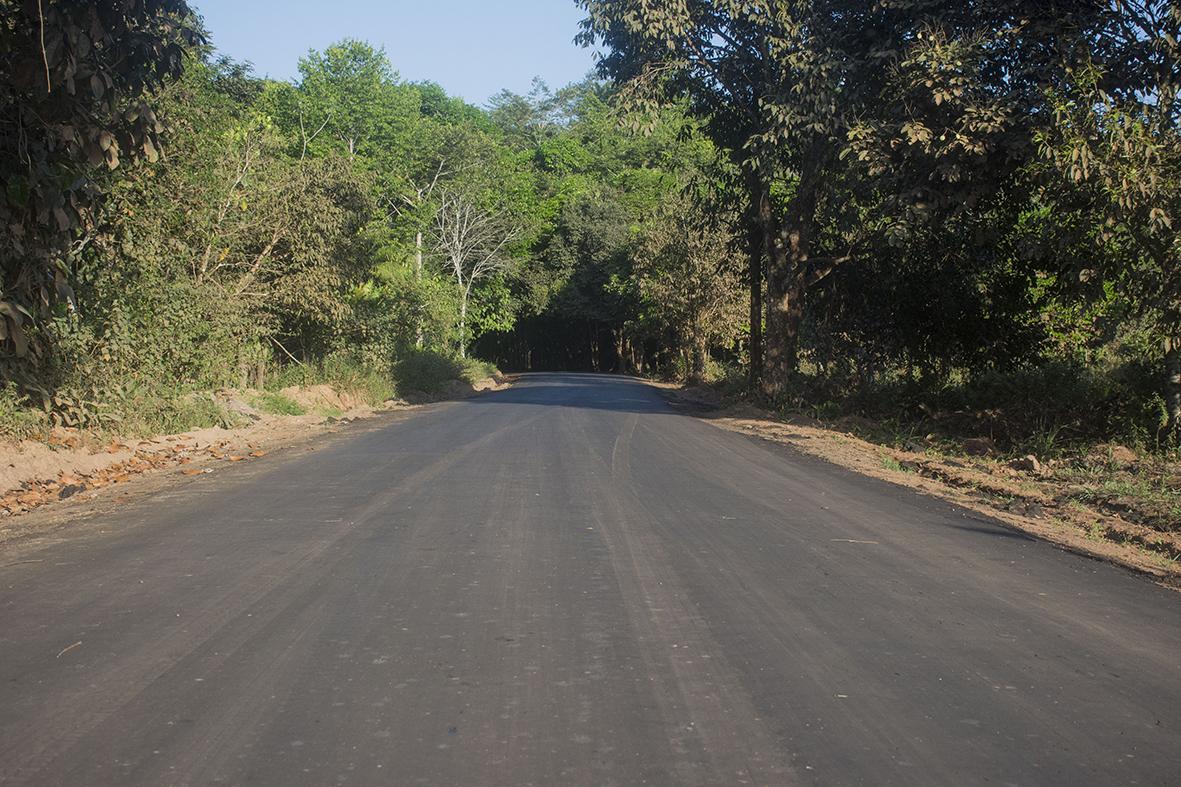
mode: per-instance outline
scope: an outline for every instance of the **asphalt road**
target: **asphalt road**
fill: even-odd
[[[955,508],[673,412],[653,389],[625,378],[537,374],[508,390],[446,405],[303,454],[191,482],[80,526],[69,537],[0,559],[0,783],[33,785],[638,784],[1176,784],[1181,778],[1181,596],[1113,567],[1059,551]]]

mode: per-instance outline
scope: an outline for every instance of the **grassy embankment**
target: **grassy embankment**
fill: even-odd
[[[264,389],[215,391],[194,389],[179,383],[137,384],[135,380],[72,402],[37,402],[31,397],[18,395],[13,385],[0,389],[0,440],[46,440],[54,429],[69,429],[99,440],[114,436],[132,438],[175,433],[215,426],[230,428],[242,425],[242,416],[226,403],[238,399],[264,414],[295,416],[309,414],[336,418],[344,412],[339,405],[306,405],[289,392],[315,386],[327,386],[357,406],[377,407],[398,396],[419,401],[446,396],[455,384],[471,384],[498,374],[493,365],[473,359],[462,359],[431,352],[410,353],[393,367],[392,375],[351,362],[339,360],[310,364],[290,364],[268,378]]]

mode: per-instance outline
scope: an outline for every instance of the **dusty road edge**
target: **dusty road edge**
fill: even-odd
[[[1176,591],[1181,591],[1181,566],[1158,553],[1132,543],[1122,543],[1091,534],[1092,528],[1103,534],[1117,529],[1103,520],[1113,519],[1097,512],[1073,515],[1042,501],[1018,501],[1014,511],[1014,498],[999,496],[987,477],[972,478],[971,470],[957,467],[952,474],[929,457],[879,445],[850,434],[803,419],[781,418],[771,412],[745,404],[736,410],[687,396],[679,386],[648,380],[643,381],[658,391],[679,412],[720,428],[788,447],[840,467],[972,510],[1007,528],[1039,539],[1071,553],[1116,565]],[[888,469],[883,462],[888,457],[902,469]],[[1020,507],[1039,509],[1036,516],[1022,513]],[[1118,531],[1126,534],[1128,524],[1120,521]]]
[[[415,404],[399,403],[393,406],[357,408],[338,417],[272,416],[264,422],[232,430],[206,429],[142,440],[130,440],[126,443],[152,447],[146,449],[130,448],[130,461],[139,465],[128,469],[122,461],[97,471],[106,477],[100,485],[87,487],[63,497],[52,497],[26,511],[0,517],[0,569],[11,563],[7,553],[68,537],[70,529],[100,516],[117,513],[121,506],[141,501],[159,493],[224,479],[226,474],[272,464],[312,452],[462,400],[477,397],[489,391],[503,390],[516,383],[516,375],[500,375],[464,388],[454,387],[444,396]],[[170,457],[172,445],[190,446]],[[64,486],[60,481],[50,482],[54,489]],[[150,461],[139,457],[161,457]]]

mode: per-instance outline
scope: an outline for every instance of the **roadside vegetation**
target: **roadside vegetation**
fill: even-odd
[[[303,408],[281,392],[292,386],[331,385],[374,405],[403,394],[438,395],[446,383],[495,373],[492,366],[462,359],[467,344],[490,326],[511,324],[514,309],[505,284],[537,232],[539,203],[530,167],[483,111],[448,96],[434,84],[409,84],[396,77],[383,53],[359,41],[346,41],[300,60],[300,79],[292,84],[255,78],[246,65],[215,58],[199,21],[181,1],[97,5],[104,13],[94,17],[88,4],[45,3],[45,52],[36,7],[3,2],[0,141],[5,189],[0,211],[3,282],[0,288],[0,430],[9,438],[44,437],[54,428],[143,436],[235,422],[215,392],[233,389],[268,413],[300,414]],[[484,222],[480,238],[459,232],[462,245],[446,258],[443,233],[455,215]],[[150,47],[134,46],[146,29]]]
[[[481,108],[397,75],[384,51],[356,39],[307,53],[291,83],[256,77],[248,65],[216,57],[192,2],[160,0],[136,4],[0,1],[0,260],[0,435],[41,438],[54,428],[148,435],[234,421],[218,391],[237,390],[269,413],[301,410],[284,389],[328,384],[369,402],[444,395],[451,384],[504,370],[589,369],[693,381],[775,412],[849,424],[880,445],[956,456],[981,450],[997,464],[1031,457],[1091,498],[1150,501],[1156,528],[1177,532],[1176,472],[1181,425],[1181,169],[1181,9],[1163,0],[1072,2],[802,2],[578,0],[587,17],[578,38],[603,52],[597,74],[555,91],[539,81],[527,96],[504,92]],[[1090,459],[1105,450],[1134,455],[1118,472]]]
[[[1181,7],[1152,0],[1070,3],[811,2],[791,4],[691,3],[585,0],[584,41],[604,48],[601,71],[618,85],[621,108],[638,119],[671,105],[684,105],[723,160],[715,198],[731,210],[732,266],[744,261],[748,315],[738,344],[711,341],[707,363],[673,360],[674,375],[709,379],[724,395],[756,403],[770,419],[807,418],[894,449],[876,461],[885,472],[921,473],[943,457],[992,477],[1022,474],[1035,493],[1022,494],[979,479],[965,483],[1041,514],[1078,506],[1106,519],[1087,528],[1100,537],[1147,547],[1172,566],[1181,555],[1181,453],[1181,245],[1174,223],[1181,207],[1181,103]]]

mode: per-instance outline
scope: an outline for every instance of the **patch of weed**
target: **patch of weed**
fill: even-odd
[[[267,391],[253,397],[252,404],[258,409],[271,414],[296,416],[306,414],[306,409],[296,401],[280,393]]]
[[[46,413],[42,410],[33,406],[27,399],[18,393],[14,384],[10,382],[0,384],[0,436],[16,439],[23,439],[44,433],[49,425]]]
[[[392,374],[388,365],[373,366],[348,353],[335,353],[318,362],[287,366],[279,374],[268,380],[268,389],[277,390],[293,385],[306,386],[328,383],[338,391],[350,393],[371,405],[376,405],[393,397],[396,392]]]
[[[497,374],[495,365],[481,360],[469,358],[461,358],[429,351],[411,351],[395,365],[395,375],[398,391],[404,394],[415,390],[431,394],[442,392],[450,381],[458,380],[473,383]]]

